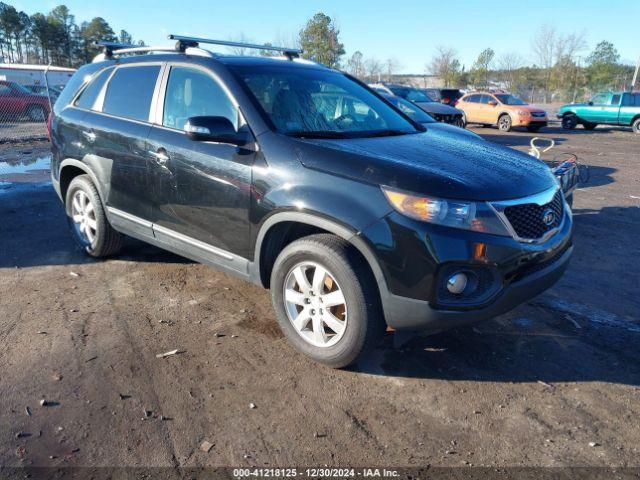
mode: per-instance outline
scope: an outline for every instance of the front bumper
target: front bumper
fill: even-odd
[[[417,330],[435,333],[453,328],[471,324],[503,314],[540,294],[552,286],[562,276],[568,265],[574,248],[570,245],[560,257],[545,267],[514,282],[505,287],[495,300],[487,306],[479,309],[461,311],[457,310],[441,310],[433,308],[428,301],[407,298],[388,293],[382,296],[385,315],[388,325],[395,329],[402,330]]]
[[[534,243],[518,241],[509,236],[500,236],[449,228],[412,220],[393,212],[363,231],[360,236],[366,241],[375,254],[381,273],[376,276],[387,324],[396,329],[423,330],[435,332],[479,321],[505,313],[549,288],[560,278],[566,268],[573,249],[571,239],[573,224],[568,205],[561,224],[555,234],[544,240]],[[443,281],[451,267],[455,270],[475,269],[490,272],[492,279],[484,283],[486,294],[465,304],[452,302],[441,296]]]

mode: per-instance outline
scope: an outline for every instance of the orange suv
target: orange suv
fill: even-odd
[[[508,93],[475,92],[467,94],[458,100],[456,107],[464,112],[465,123],[471,123],[489,125],[497,125],[500,130],[507,132],[514,127],[526,127],[528,131],[535,132],[547,125],[548,119],[545,111],[528,104],[518,97]]]

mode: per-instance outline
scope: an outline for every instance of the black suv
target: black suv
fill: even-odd
[[[272,58],[223,56],[179,44],[176,51],[145,54],[115,52],[85,66],[74,75],[56,103],[51,121],[53,184],[63,202],[75,238],[91,257],[115,255],[125,234],[233,274],[270,289],[276,316],[284,334],[298,350],[318,361],[338,368],[349,364],[379,341],[387,326],[397,329],[440,331],[500,315],[549,288],[563,274],[571,255],[572,213],[546,164],[505,147],[427,127],[415,122],[357,79],[292,55]]]

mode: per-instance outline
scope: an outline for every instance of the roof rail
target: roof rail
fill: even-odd
[[[201,43],[245,48],[281,52],[290,60],[298,57],[304,52],[300,49],[267,45],[262,45],[231,41],[208,39],[203,38],[182,36],[171,34],[167,37],[172,40],[177,40],[176,49],[182,51],[188,47],[196,47]]]
[[[102,61],[123,55],[141,54],[158,52],[175,53],[185,53],[204,57],[215,58],[214,54],[204,49],[192,47],[187,47],[183,49],[179,50],[175,47],[161,46],[135,46],[120,44],[117,45],[122,45],[121,49],[116,45],[109,45],[110,49],[106,50],[106,45],[100,45],[105,47],[105,51],[102,53],[94,57],[93,62],[94,63]],[[111,43],[109,42],[99,42],[102,43]]]
[[[102,48],[102,53],[107,57],[111,57],[114,50],[136,47],[134,45],[125,43],[106,41],[97,41],[94,45]]]

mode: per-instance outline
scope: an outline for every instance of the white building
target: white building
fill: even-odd
[[[47,80],[49,87],[60,86],[64,86],[75,72],[75,69],[62,67],[30,64],[18,64],[0,63],[0,80],[10,81],[18,83],[22,85],[32,85],[45,86],[45,71],[47,76]]]

